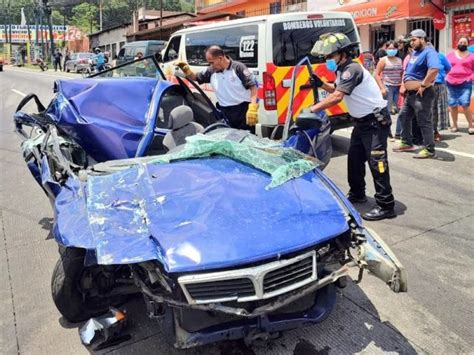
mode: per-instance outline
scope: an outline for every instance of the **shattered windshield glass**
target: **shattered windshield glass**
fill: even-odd
[[[250,134],[245,135],[240,141],[229,139],[229,130],[221,130],[208,135],[199,134],[186,138],[186,144],[164,155],[151,157],[113,161],[95,165],[94,171],[111,172],[124,169],[139,164],[170,163],[174,161],[209,157],[215,155],[225,156],[246,164],[265,172],[271,176],[271,182],[265,189],[274,188],[292,179],[304,175],[320,165],[319,161],[296,150],[289,148],[284,148],[270,139],[262,139]]]

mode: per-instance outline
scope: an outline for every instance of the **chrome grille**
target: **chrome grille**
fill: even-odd
[[[267,273],[264,278],[263,286],[264,290],[264,293],[270,293],[282,288],[284,288],[303,281],[311,277],[313,273],[313,261],[312,257],[309,257],[289,265]]]
[[[190,296],[196,300],[239,298],[253,296],[255,295],[255,289],[251,280],[247,278],[242,278],[238,279],[234,279],[190,284],[186,286]]]
[[[265,299],[289,292],[317,280],[316,267],[316,252],[312,251],[286,260],[280,260],[257,266],[233,270],[182,276],[177,279],[187,299],[190,304],[200,304],[231,301],[245,302]]]

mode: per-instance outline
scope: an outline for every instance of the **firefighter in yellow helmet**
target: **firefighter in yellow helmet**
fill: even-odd
[[[348,180],[350,189],[347,198],[353,203],[363,203],[367,202],[365,190],[365,163],[368,163],[374,182],[376,207],[361,216],[367,220],[378,220],[395,217],[394,205],[395,205],[391,187],[387,154],[387,140],[390,130],[391,119],[387,110],[387,102],[383,98],[375,80],[363,66],[353,60],[358,43],[352,42],[344,33],[330,33],[321,35],[311,51],[311,55],[325,58],[327,69],[336,73],[336,80],[335,84],[326,83],[316,78],[317,85],[330,93],[328,97],[310,108],[312,112],[317,112],[328,108],[344,100],[346,104],[350,115],[354,120],[355,126],[352,132],[348,156]]]

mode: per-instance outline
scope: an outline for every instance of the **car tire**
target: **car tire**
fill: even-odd
[[[97,267],[97,265],[89,267],[84,265],[85,253],[85,249],[73,248],[63,248],[60,252],[60,257],[55,266],[52,277],[51,288],[53,300],[57,308],[64,318],[71,322],[78,322],[86,320],[92,317],[106,312],[110,306],[117,305],[123,303],[127,300],[127,296],[123,295],[115,296],[112,298],[101,297],[89,298],[80,291],[80,279],[87,268]]]
[[[66,71],[68,74],[70,71],[70,70],[67,66]]]

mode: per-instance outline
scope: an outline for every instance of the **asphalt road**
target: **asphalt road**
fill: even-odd
[[[474,274],[473,270],[474,250],[473,203],[474,139],[465,128],[454,134],[443,132],[445,140],[438,144],[438,160],[415,161],[408,153],[389,154],[392,182],[397,203],[398,218],[392,220],[368,223],[392,248],[407,269],[410,290],[405,294],[395,294],[375,278],[367,275],[359,286],[352,282],[338,294],[338,304],[328,320],[319,325],[285,332],[282,337],[267,344],[248,347],[240,342],[227,342],[182,352],[166,348],[158,325],[146,318],[142,303],[139,299],[126,305],[129,321],[128,333],[132,336],[131,340],[102,352],[114,354],[279,354],[410,353],[450,354],[472,353],[474,346]],[[81,344],[78,334],[78,325],[68,324],[61,318],[52,301],[50,293],[50,277],[57,258],[57,248],[49,233],[52,222],[51,206],[29,173],[22,159],[19,147],[20,140],[13,132],[12,116],[16,106],[24,94],[34,91],[47,104],[52,94],[52,83],[61,76],[69,78],[75,75],[7,68],[0,75],[0,337],[0,354],[85,354],[92,352]],[[346,192],[346,154],[350,130],[343,130],[333,135],[334,155],[326,173]],[[371,207],[372,200],[359,208],[362,212]],[[369,195],[373,194],[373,185],[368,179]]]

